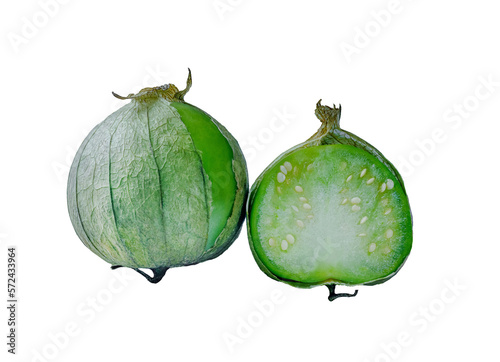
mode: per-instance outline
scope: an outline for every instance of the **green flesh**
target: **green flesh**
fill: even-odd
[[[353,146],[337,144],[296,149],[278,160],[265,173],[256,191],[251,208],[249,225],[253,249],[263,266],[281,280],[312,286],[332,283],[350,285],[367,284],[392,276],[401,266],[410,252],[412,240],[411,215],[407,196],[391,170],[371,154]]]
[[[190,134],[194,144],[200,154],[203,167],[211,183],[212,197],[211,212],[209,222],[208,242],[205,249],[210,249],[225,226],[233,208],[237,187],[234,173],[232,168],[233,152],[229,143],[218,128],[212,121],[211,117],[201,110],[187,103],[173,102],[170,105],[176,109]]]

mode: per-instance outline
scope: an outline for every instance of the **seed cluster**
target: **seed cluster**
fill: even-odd
[[[314,214],[312,212],[312,207],[308,200],[304,195],[304,188],[300,185],[292,185],[289,176],[293,174],[296,177],[299,173],[299,169],[297,166],[293,166],[290,162],[286,161],[279,167],[279,171],[276,176],[278,183],[285,186],[292,186],[294,191],[298,196],[299,205],[291,205],[290,207],[294,212],[299,213],[300,211],[299,207],[307,212],[305,216],[309,220],[314,218]],[[267,241],[271,247],[279,246],[282,251],[285,251],[289,249],[290,245],[294,244],[296,240],[294,235],[288,233],[281,241],[280,243],[277,243],[275,238],[271,238]],[[296,216],[295,221],[296,226],[300,228],[304,228],[306,223],[300,218]],[[313,171],[313,164],[309,164],[306,168],[307,171]],[[277,193],[282,194],[283,190],[282,186],[277,186]]]
[[[305,218],[310,219],[314,219],[313,208],[305,194],[304,185],[294,185],[291,176],[298,176],[299,170],[297,166],[293,166],[290,162],[287,161],[280,165],[276,177],[278,183],[277,192],[282,195],[284,188],[291,187],[298,197],[299,204],[289,206],[296,214],[302,210],[306,212]],[[369,168],[364,168],[358,173],[349,175],[345,180],[340,192],[342,194],[346,193],[349,189],[349,184],[356,178],[364,184],[375,188],[382,197],[380,203],[384,206],[383,215],[389,215],[393,210],[388,206],[389,202],[388,198],[384,195],[387,191],[394,189],[394,181],[390,179],[380,182],[376,179],[375,175],[370,175]],[[361,213],[359,221],[359,225],[365,224],[369,219],[369,215],[363,215],[362,204],[362,200],[360,196],[344,197],[340,205],[348,206],[353,213]],[[270,247],[276,246],[283,252],[288,250],[296,241],[295,236],[288,233],[285,237],[271,238],[268,241]],[[305,222],[304,218],[297,215],[295,219],[295,225],[300,228],[305,228]],[[388,227],[384,234],[385,238],[390,241],[394,235],[394,231]],[[375,241],[368,244],[368,252],[372,253],[379,247]],[[391,253],[391,249],[387,244],[382,251],[385,254]],[[356,235],[363,238],[368,236],[366,232],[361,232]],[[306,171],[312,171],[314,167],[312,163],[306,167]],[[348,164],[342,164],[344,170]]]
[[[277,176],[277,180],[279,183],[283,183],[286,179],[286,176],[288,172],[292,171],[292,164],[289,162],[285,162],[284,164],[280,166],[280,172],[278,172]]]
[[[344,197],[340,204],[343,205],[350,206],[352,212],[358,212],[362,210],[361,197],[355,196],[349,199]],[[378,193],[382,194],[386,192],[386,190],[390,190],[394,188],[394,181],[390,179],[387,179],[378,186]],[[356,176],[352,174],[345,179],[344,183],[346,186],[341,189],[340,193],[344,193],[348,190],[346,185]],[[385,238],[390,240],[394,235],[394,231],[389,227],[384,234]],[[368,253],[373,253],[377,248],[377,244],[373,242],[368,245]],[[359,174],[359,179],[363,179],[368,173],[368,168],[363,168]],[[372,185],[377,181],[375,176],[367,178],[366,185]],[[362,225],[369,219],[367,215],[363,215],[360,219],[359,224]],[[382,197],[381,203],[384,207],[388,205],[389,201],[386,197]],[[386,207],[383,212],[384,215],[389,215],[392,211],[391,207]],[[391,251],[390,247],[386,246],[383,251],[386,254]],[[357,237],[365,237],[368,235],[364,232],[360,232]]]

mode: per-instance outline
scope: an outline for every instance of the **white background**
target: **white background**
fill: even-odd
[[[19,307],[18,353],[14,358],[6,353],[7,313],[1,302],[1,361],[169,361],[176,360],[259,361],[384,361],[498,360],[498,324],[499,190],[498,141],[500,106],[499,9],[494,1],[377,1],[151,1],[71,1],[27,0],[20,2],[3,2],[0,9],[2,65],[0,69],[2,110],[0,138],[0,285],[6,286],[6,247],[18,246]],[[359,288],[358,297],[328,302],[326,287],[302,290],[272,281],[259,270],[250,252],[245,230],[227,252],[217,259],[191,267],[169,270],[160,284],[152,285],[133,271],[114,270],[84,247],[71,227],[66,207],[66,177],[74,153],[90,129],[125,102],[112,98],[111,90],[123,95],[148,87],[172,82],[183,89],[189,66],[193,73],[193,86],[186,100],[211,114],[232,132],[246,153],[251,182],[280,153],[310,136],[320,125],[313,112],[316,102],[343,104],[342,126],[378,147],[403,172],[414,216],[414,248],[401,273],[383,285]],[[275,114],[287,114],[287,126]]]

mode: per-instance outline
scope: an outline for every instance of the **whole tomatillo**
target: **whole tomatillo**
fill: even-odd
[[[181,91],[172,84],[142,90],[138,93],[122,97],[113,93],[116,97],[130,101],[95,127],[82,143],[74,159],[69,175],[67,193],[69,214],[76,233],[87,248],[115,267],[130,267],[141,273],[151,282],[159,282],[169,268],[195,264],[217,257],[229,247],[239,234],[245,216],[243,211],[248,191],[248,179],[245,159],[235,138],[216,120],[200,109],[184,101],[184,97],[192,85],[190,70],[186,88]],[[149,268],[154,273],[152,277],[138,268]]]

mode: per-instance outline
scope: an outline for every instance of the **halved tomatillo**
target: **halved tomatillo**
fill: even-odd
[[[412,219],[408,199],[401,176],[393,165],[374,147],[355,135],[340,128],[339,124],[341,108],[324,106],[318,101],[315,114],[322,122],[320,129],[308,140],[285,152],[267,167],[252,186],[247,207],[247,222],[250,245],[254,257],[262,271],[272,278],[296,287],[308,288],[325,284],[330,290],[329,300],[357,294],[335,294],[335,285],[372,285],[384,282],[396,274],[409,255],[412,244]]]

